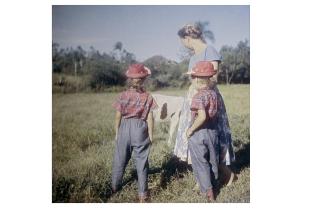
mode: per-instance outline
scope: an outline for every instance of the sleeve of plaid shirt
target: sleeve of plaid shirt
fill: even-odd
[[[191,105],[190,109],[191,107],[191,110],[205,110],[206,106],[205,101],[202,96],[203,95],[201,95],[197,93],[197,94],[193,96]]]
[[[117,98],[116,100],[112,105],[117,111],[122,112],[122,105],[121,101],[122,97],[122,92]]]
[[[208,98],[206,95],[201,94],[197,94],[193,97],[191,105],[191,110],[204,110],[208,113],[210,118],[214,116],[217,112],[217,100],[215,95],[213,94],[210,95],[212,96]],[[208,109],[206,111],[206,108]]]
[[[149,112],[154,110],[158,108],[158,105],[155,100],[152,96],[151,93],[148,97],[149,107]]]

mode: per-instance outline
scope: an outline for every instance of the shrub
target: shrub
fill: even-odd
[[[89,84],[92,89],[97,90],[98,90],[110,87],[108,86],[120,85],[124,84],[125,78],[124,74],[122,72],[122,66],[118,64],[108,63],[102,63],[95,66],[95,67],[92,72],[91,78]]]
[[[88,86],[90,78],[90,76],[89,75],[85,75],[74,77],[76,76],[63,74],[54,73],[52,77],[52,81],[53,85],[52,92],[55,93],[70,93],[87,91],[89,90],[89,86]]]

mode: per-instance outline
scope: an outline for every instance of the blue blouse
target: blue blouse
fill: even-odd
[[[197,62],[202,61],[221,61],[222,59],[222,57],[213,46],[209,45],[205,48],[205,50],[198,54],[193,55],[190,59],[188,70],[188,71],[192,71],[191,70]]]

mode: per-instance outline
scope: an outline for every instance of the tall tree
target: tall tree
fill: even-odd
[[[134,54],[130,52],[123,48],[123,46],[122,42],[119,41],[115,43],[113,49],[110,54],[113,58],[122,63],[128,65],[132,63],[136,62],[136,58]]]
[[[59,44],[53,42],[52,45],[52,68],[53,72],[60,73],[62,69],[61,68],[60,62],[61,62],[62,57],[59,52]]]
[[[116,42],[114,46],[114,50],[119,50],[120,52],[123,48],[121,47],[123,47],[122,42],[118,41],[119,42]]]
[[[238,69],[238,77],[240,78],[237,78],[239,82],[244,83],[244,80],[249,80],[250,74],[250,49],[248,40],[244,40],[246,41],[240,41],[237,46],[236,49],[237,57]]]
[[[215,40],[214,33],[209,29],[209,25],[210,25],[209,21],[196,21],[195,24],[197,26],[200,28],[203,35],[203,38],[206,40],[207,39],[211,41],[212,42],[216,41]]]
[[[230,84],[231,78],[232,78],[234,73],[235,73],[235,61],[236,63],[235,50],[230,46],[223,46],[220,51],[221,56],[222,54],[223,59],[220,65],[220,69],[223,71],[225,78],[225,82],[226,84]]]
[[[224,74],[226,84],[230,84],[233,80],[238,80],[238,81],[243,83],[245,79],[249,79],[250,61],[250,49],[248,44],[248,40],[244,40],[246,41],[240,41],[236,47],[226,46],[226,45],[221,48],[220,53],[222,55],[223,59],[221,63],[220,68],[222,70],[223,76]]]

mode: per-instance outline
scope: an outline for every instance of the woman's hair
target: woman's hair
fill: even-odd
[[[184,37],[188,36],[194,39],[201,39],[204,43],[205,41],[201,28],[196,24],[187,24],[179,30],[178,33],[177,33],[180,38],[186,38]]]
[[[127,87],[129,88],[133,88],[137,90],[137,91],[141,91],[143,88],[143,83],[145,79],[145,78],[138,79],[128,78],[127,81]]]

